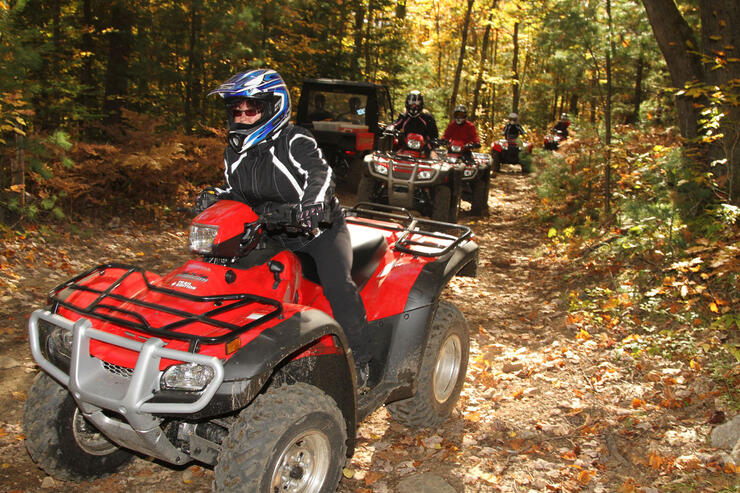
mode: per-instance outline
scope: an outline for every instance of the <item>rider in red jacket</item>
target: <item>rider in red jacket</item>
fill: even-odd
[[[467,110],[465,106],[461,104],[456,106],[453,112],[453,120],[449,123],[442,138],[451,142],[457,140],[462,141],[463,145],[472,143],[473,144],[480,144],[478,134],[475,125],[471,122],[467,120]]]

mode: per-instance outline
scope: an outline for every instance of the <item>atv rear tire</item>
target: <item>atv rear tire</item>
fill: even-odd
[[[488,200],[489,184],[488,177],[480,176],[472,183],[471,210],[471,215],[476,216],[488,216]]]
[[[449,302],[441,300],[431,324],[430,336],[424,354],[419,376],[416,395],[410,398],[387,404],[388,411],[395,420],[406,426],[417,428],[438,426],[448,418],[457,402],[465,380],[469,354],[469,336],[467,322],[458,308]]]
[[[42,371],[35,379],[29,391],[24,410],[23,425],[26,438],[26,446],[31,457],[44,471],[56,479],[76,481],[96,479],[118,471],[133,458],[132,453],[119,447],[108,439],[83,417],[69,391]]]
[[[344,418],[333,399],[317,388],[303,383],[269,389],[241,412],[223,443],[215,471],[215,490],[220,492],[243,491],[265,492],[282,491],[298,491],[310,493],[333,491],[337,488],[345,461],[347,432]]]
[[[372,179],[364,174],[360,179],[357,190],[357,202],[374,202],[375,200],[374,194],[376,185]]]
[[[449,187],[444,185],[440,185],[435,188],[433,201],[434,200],[431,217],[433,220],[445,222],[450,221],[450,213],[451,209],[452,193]]]

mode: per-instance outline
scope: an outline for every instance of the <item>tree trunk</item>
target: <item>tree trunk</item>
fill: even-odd
[[[611,61],[613,48],[612,33],[611,0],[606,0],[608,43],[606,53],[606,90],[605,113],[605,135],[606,157],[604,179],[604,220],[611,223],[611,142],[612,138],[611,117],[612,81],[612,70]]]
[[[186,74],[186,93],[184,123],[186,133],[192,131],[195,122],[203,120],[202,107],[201,103],[203,99],[203,90],[199,76],[201,72],[202,58],[199,49],[199,40],[202,26],[201,5],[199,1],[192,1],[191,6],[190,29],[188,51],[188,62]]]
[[[698,45],[693,32],[679,11],[674,0],[642,0],[650,23],[661,51],[666,61],[671,78],[674,87],[681,89],[690,82],[703,80],[701,61],[697,51]],[[699,111],[694,105],[694,99],[685,95],[680,95],[675,98],[681,134],[688,139],[693,139],[698,136],[697,125]]]
[[[571,95],[571,96],[569,104],[569,113],[572,115],[578,115],[578,94],[575,93]]]
[[[642,100],[642,86],[644,63],[644,56],[641,50],[637,60],[633,101],[633,112],[627,119],[627,124],[634,124],[638,122],[640,118],[640,108]]]
[[[518,69],[518,53],[519,49],[518,42],[518,34],[519,22],[514,23],[513,42],[512,71],[512,113],[518,113],[518,109],[520,96],[519,78]]]
[[[105,80],[105,98],[103,107],[109,122],[120,122],[121,112],[127,93],[129,74],[128,58],[132,50],[133,41],[132,28],[134,23],[133,14],[128,10],[126,1],[120,0],[110,4],[110,32],[108,36],[108,56]]]
[[[736,0],[716,1],[700,0],[701,28],[701,37],[705,63],[704,68],[707,84],[712,87],[717,87],[727,96],[738,96],[737,82],[740,78],[740,65],[737,61],[740,55],[740,7]],[[715,133],[720,133],[725,137],[708,145],[708,162],[713,164],[714,173],[718,175],[726,175],[726,193],[728,202],[740,205],[740,144],[740,105],[727,102],[709,101],[710,104],[717,107],[717,112],[725,115],[719,122],[719,127]],[[722,160],[726,160],[724,164],[718,165]]]
[[[478,106],[480,91],[482,84],[488,50],[490,34],[493,15],[492,11],[496,9],[497,7],[498,0],[494,0],[491,13],[489,13],[489,16],[484,33],[481,50],[481,55],[478,70],[471,113],[471,119],[475,121]]]
[[[353,55],[350,64],[350,69],[351,75],[354,80],[360,80],[360,74],[359,61],[362,53],[364,36],[363,35],[363,30],[365,14],[364,2],[359,0],[354,3],[355,14],[354,23],[354,38]]]
[[[449,110],[451,114],[455,105],[459,87],[463,62],[464,62],[467,39],[468,31],[474,0],[467,0],[467,8],[466,15],[464,20],[462,36],[459,56],[457,66],[455,71],[452,94],[450,99]]]
[[[739,127],[740,113],[738,106],[714,97],[717,92],[729,94],[735,90],[732,81],[740,78],[740,64],[729,59],[737,58],[740,47],[740,35],[737,28],[740,17],[737,0],[699,0],[702,45],[700,50],[694,32],[679,11],[673,0],[642,0],[655,36],[669,70],[674,88],[683,89],[694,86],[695,92],[683,92],[676,97],[676,106],[681,133],[688,141],[688,154],[698,166],[697,173],[712,171],[720,185],[726,182],[725,199],[735,204],[739,203],[737,191],[740,186],[740,174],[736,168],[740,165]],[[709,109],[709,117],[723,115],[719,121],[719,128],[712,129],[712,136],[721,136],[705,146],[700,142],[707,139],[705,130],[699,127],[701,113]],[[713,163],[725,163],[718,166]]]

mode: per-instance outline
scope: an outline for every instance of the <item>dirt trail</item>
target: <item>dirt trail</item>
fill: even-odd
[[[472,344],[467,382],[454,416],[438,429],[410,430],[394,423],[383,408],[360,424],[357,451],[348,464],[339,492],[393,492],[400,481],[414,473],[433,473],[459,492],[524,491],[642,491],[641,487],[657,487],[676,478],[649,457],[674,458],[691,454],[705,465],[699,450],[707,428],[699,417],[711,411],[711,401],[697,401],[696,407],[672,410],[653,404],[666,383],[662,377],[671,375],[673,391],[705,392],[708,383],[675,369],[649,361],[637,368],[610,348],[614,341],[605,333],[585,336],[566,320],[568,297],[564,281],[569,265],[543,255],[546,236],[529,217],[536,201],[530,179],[508,169],[494,179],[489,201],[491,216],[480,221],[463,214],[460,222],[470,222],[480,246],[479,277],[454,279],[444,296],[460,306],[471,328]],[[5,276],[16,288],[12,296],[3,284],[0,330],[0,403],[5,412],[0,420],[0,486],[3,491],[38,491],[181,492],[210,490],[212,470],[197,466],[179,469],[140,458],[112,477],[83,484],[55,482],[34,465],[24,450],[21,420],[25,392],[37,370],[29,355],[24,317],[35,307],[43,306],[45,291],[73,273],[107,259],[133,262],[160,273],[186,259],[184,224],[170,225],[167,231],[134,229],[126,226],[106,231],[83,225],[78,236],[59,235],[54,241],[44,241],[39,234],[5,246],[0,261]],[[636,381],[635,373],[655,373],[653,381]],[[664,437],[671,431],[671,451],[666,451]],[[704,465],[692,469],[704,479]]]

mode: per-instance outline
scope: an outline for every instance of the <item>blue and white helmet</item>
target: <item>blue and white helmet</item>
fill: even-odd
[[[226,105],[229,124],[228,143],[237,152],[242,152],[264,141],[271,140],[275,134],[288,123],[291,114],[290,103],[290,96],[286,85],[281,77],[276,71],[269,69],[255,69],[234,75],[208,94],[217,94],[222,97]],[[260,103],[263,109],[262,117],[254,124],[235,123],[232,111],[233,107],[239,105],[243,99],[251,99]]]

